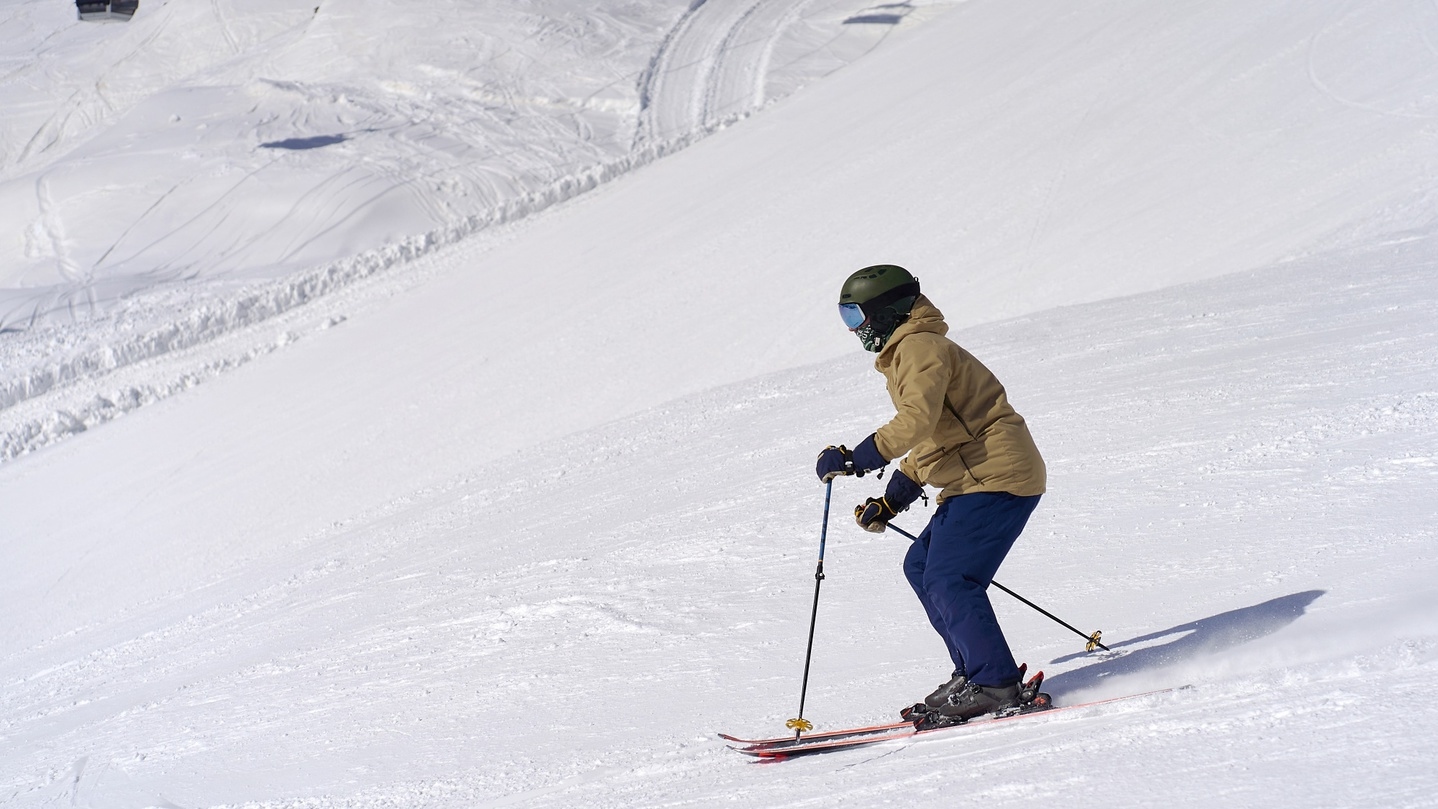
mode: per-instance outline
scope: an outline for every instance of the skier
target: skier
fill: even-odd
[[[920,292],[919,281],[901,266],[876,264],[851,274],[841,288],[839,310],[844,322],[868,351],[878,354],[874,367],[883,374],[897,415],[849,450],[843,445],[826,447],[818,457],[816,472],[825,483],[840,475],[862,475],[903,457],[881,498],[869,498],[855,509],[856,521],[868,531],[883,532],[891,520],[922,495],[925,484],[940,489],[936,513],[907,552],[903,569],[934,627],[946,644],[954,666],[952,677],[924,699],[922,708],[941,717],[938,722],[957,722],[1018,705],[1021,676],[985,591],[1045,491],[1046,468],[1024,420],[1008,403],[1004,386],[976,358],[945,336],[949,329],[938,309]]]

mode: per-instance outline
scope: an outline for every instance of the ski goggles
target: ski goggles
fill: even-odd
[[[850,303],[838,304],[841,318],[850,331],[854,331],[861,327],[869,318],[863,311],[859,304]]]

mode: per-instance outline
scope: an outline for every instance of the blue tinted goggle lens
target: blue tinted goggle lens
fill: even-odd
[[[852,331],[857,329],[863,325],[867,318],[858,304],[849,303],[845,304],[839,304],[839,309],[841,317],[846,326]]]

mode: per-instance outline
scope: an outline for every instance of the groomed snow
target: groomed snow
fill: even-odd
[[[686,9],[672,2],[438,3],[421,9],[393,0],[153,3],[124,26],[77,24],[70,8],[52,0],[0,0],[10,70],[0,81],[0,295],[0,408],[44,397],[0,424],[0,461],[115,417],[248,360],[267,347],[249,345],[93,401],[81,382],[216,340],[480,232],[584,193],[741,118],[868,53],[901,29],[917,26],[949,3],[933,0],[869,15],[864,0],[716,0]]]
[[[215,277],[146,289],[96,316],[0,335],[12,380],[70,376],[0,411],[12,450],[0,471],[0,806],[318,807],[629,806],[1433,806],[1438,721],[1423,694],[1438,665],[1434,487],[1438,479],[1438,223],[1433,222],[1438,9],[1411,3],[1072,4],[974,1],[949,8],[898,6],[893,34],[860,60],[745,120],[519,221],[377,247],[253,287]],[[811,477],[818,447],[859,440],[888,416],[882,381],[833,315],[833,292],[848,270],[881,259],[913,267],[963,343],[1000,374],[1049,461],[1051,489],[998,580],[1086,630],[1101,628],[1115,655],[1083,655],[1079,639],[996,591],[993,599],[1018,655],[1045,672],[1060,703],[1186,684],[1161,697],[771,766],[729,752],[713,734],[777,735],[797,708],[823,489]],[[947,676],[943,653],[900,574],[903,539],[860,532],[844,515],[882,482],[838,481],[806,716],[824,729],[884,719]],[[693,15],[660,3],[622,5],[627,18],[656,21],[605,58],[680,70]],[[713,125],[702,102],[690,114],[627,118],[635,133]],[[153,334],[177,334],[172,346],[106,364],[83,359],[141,344]],[[427,42],[395,25],[375,65]],[[12,1],[9,27],[53,12]],[[194,81],[171,76],[151,89],[176,94]],[[928,510],[895,521],[917,531]]]

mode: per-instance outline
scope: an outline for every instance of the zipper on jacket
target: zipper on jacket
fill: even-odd
[[[915,460],[915,466],[922,466],[930,460],[938,456],[941,456],[948,450],[944,447],[940,447],[935,450],[925,454]]]

